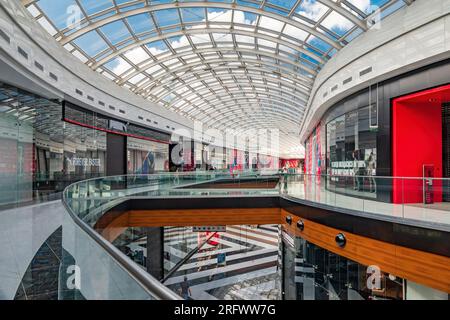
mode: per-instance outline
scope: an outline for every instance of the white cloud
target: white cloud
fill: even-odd
[[[320,19],[329,9],[328,7],[319,2],[315,0],[305,0],[300,7],[302,9],[298,13],[312,20],[316,21]],[[352,27],[354,24],[343,16],[334,11],[325,18],[322,24],[329,29],[335,29],[346,30]],[[352,4],[363,12],[367,12],[371,6],[371,0],[347,0]]]
[[[356,7],[360,10],[367,13],[371,6],[371,0],[346,0],[350,3]]]
[[[299,14],[308,18],[312,20],[316,21],[322,17],[327,11],[328,7],[314,0],[306,0],[304,1],[303,1],[300,7],[301,11],[298,12]]]
[[[347,30],[353,27],[354,25],[351,21],[346,18],[338,13],[334,11],[333,11],[322,21],[322,25],[330,30],[336,29],[343,30]]]
[[[220,22],[224,22],[231,23],[232,19],[232,10],[227,10],[223,11],[209,11],[208,14],[208,20],[211,21]]]
[[[139,47],[125,53],[125,56],[136,64],[144,61],[149,58],[149,56],[145,51],[143,48]]]
[[[124,59],[119,57],[116,61],[117,61],[117,65],[114,67],[112,71],[117,75],[120,75],[131,68],[131,65],[124,60]]]

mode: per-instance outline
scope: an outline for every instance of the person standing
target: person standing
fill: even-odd
[[[375,173],[375,165],[376,167],[375,161],[375,157],[372,150],[367,161],[367,175],[369,178],[369,186],[371,194],[376,192],[376,181],[374,177]]]
[[[359,182],[359,178],[357,177],[359,173],[358,152],[357,150],[354,150],[352,154],[353,162],[353,180],[354,190],[359,190],[360,188]]]
[[[189,297],[192,295],[187,276],[184,276],[184,280],[181,284],[180,287],[181,295],[185,300],[189,300]]]

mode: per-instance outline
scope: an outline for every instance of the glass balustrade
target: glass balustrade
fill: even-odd
[[[254,197],[277,196],[315,206],[322,206],[327,209],[334,208],[352,214],[375,215],[379,218],[399,219],[427,224],[450,224],[450,203],[443,201],[449,197],[449,179],[425,178],[362,176],[338,176],[276,173],[270,174],[252,171],[233,172],[211,172],[165,173],[150,175],[131,175],[96,178],[75,183],[66,188],[63,198],[64,203],[71,215],[65,219],[63,230],[63,247],[67,256],[65,268],[75,264],[81,268],[81,284],[93,288],[98,284],[101,289],[88,298],[101,299],[127,298],[146,299],[178,299],[177,295],[145,271],[143,259],[132,259],[97,232],[94,227],[103,215],[126,200],[148,198],[239,197]],[[173,273],[172,268],[179,268],[178,261],[170,261],[164,267],[164,275]],[[61,297],[73,297],[78,295],[66,291],[62,290]],[[186,247],[185,256],[189,255],[190,251],[199,249]],[[248,186],[250,180],[256,187]],[[192,231],[185,229],[187,234]]]

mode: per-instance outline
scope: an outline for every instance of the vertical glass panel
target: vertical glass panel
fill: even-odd
[[[358,121],[359,127],[358,131],[359,141],[360,156],[362,161],[364,161],[365,175],[370,177],[365,181],[364,188],[373,197],[375,197],[376,189],[376,184],[375,180],[372,176],[376,176],[376,159],[377,155],[376,140],[377,133],[375,128],[371,128],[369,121],[369,107],[365,107],[358,110]]]
[[[335,120],[336,140],[335,139],[336,145],[335,151],[336,153],[336,161],[344,161],[345,159],[345,118],[346,117],[342,116]]]
[[[358,113],[356,112],[350,112],[345,115],[345,160],[348,161],[354,160],[353,159],[352,155],[354,151],[358,149],[358,125],[357,127]]]
[[[168,171],[169,163],[169,148],[168,144],[159,143],[151,141],[129,137],[127,140],[128,174],[151,174],[158,172]]]
[[[34,125],[35,135],[35,168],[36,172],[35,179],[35,196],[41,201],[45,201],[58,198],[67,184],[64,172],[64,125],[61,120],[62,116],[62,109],[60,105],[56,104],[46,104],[38,107],[36,111],[36,117]]]
[[[299,237],[295,237],[295,249],[284,239],[282,248],[283,260],[285,299],[310,300],[402,300],[404,280],[393,275],[387,273],[375,266],[366,266],[346,258],[322,248]]]
[[[66,177],[67,183],[74,181],[84,180],[100,176],[105,174],[106,166],[106,133],[95,129],[74,125],[69,123],[65,123],[64,134],[64,164],[63,173]],[[89,122],[95,123],[95,119],[92,117]]]
[[[17,90],[7,87],[2,86],[0,94],[0,205],[15,205],[17,201],[18,183],[17,177],[18,167],[18,148],[19,132],[18,121],[17,98]]]
[[[327,125],[327,157],[330,159],[327,163],[328,172],[333,176],[330,180],[328,187],[336,186],[335,191],[356,196],[376,198],[376,182],[374,177],[376,173],[376,128],[370,126],[370,121],[369,106],[354,111],[350,112],[331,121]]]

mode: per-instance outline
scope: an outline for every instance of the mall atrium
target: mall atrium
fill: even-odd
[[[177,303],[193,300],[450,300],[450,0],[0,0],[0,300],[173,300]]]

